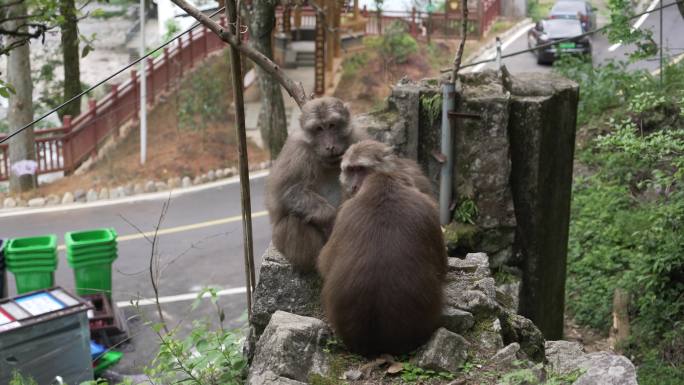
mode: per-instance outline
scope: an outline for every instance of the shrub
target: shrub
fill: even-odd
[[[371,37],[364,40],[364,44],[369,48],[377,51],[383,59],[386,65],[401,64],[405,63],[410,55],[418,51],[418,45],[415,39],[407,32],[406,25],[400,22],[394,22],[385,29],[383,36]]]

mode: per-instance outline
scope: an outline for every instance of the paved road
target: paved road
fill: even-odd
[[[663,10],[663,35],[664,57],[667,62],[669,57],[676,57],[684,52],[684,21],[676,6],[671,6]],[[624,45],[612,46],[603,34],[597,34],[592,39],[593,48],[592,59],[594,63],[601,64],[611,59],[618,60],[627,60],[626,54],[634,51],[634,46]],[[551,72],[552,65],[538,65],[534,53],[524,53],[516,56],[504,59],[503,62],[512,73],[521,72]],[[503,53],[510,53],[527,49],[527,31],[533,26],[530,24],[521,32],[504,41]],[[660,11],[655,11],[650,13],[640,22],[636,20],[640,28],[652,30],[654,39],[658,42],[660,27]],[[628,65],[632,69],[645,69],[651,71],[658,69],[658,58],[654,57]],[[486,65],[473,67],[474,71],[484,68],[495,69],[495,64],[491,63]],[[488,52],[474,61],[490,58],[493,52]],[[652,0],[649,9],[657,8],[659,0]],[[598,21],[599,26],[605,25],[608,21],[599,16]],[[663,0],[664,5],[671,4],[675,0]]]
[[[178,195],[172,194],[169,208],[161,228],[181,231],[159,236],[160,264],[164,270],[160,283],[160,296],[171,296],[163,306],[166,319],[172,326],[185,319],[180,330],[188,330],[192,319],[206,317],[215,320],[217,315],[207,301],[189,317],[193,294],[184,299],[178,295],[196,292],[208,286],[226,289],[234,288],[218,301],[226,313],[226,327],[237,327],[244,323],[246,304],[244,292],[245,280],[242,251],[242,233],[240,219],[239,184],[223,181],[217,186],[197,189]],[[45,234],[57,234],[62,244],[64,232],[99,227],[114,227],[123,240],[119,242],[119,256],[113,267],[113,301],[125,302],[137,297],[148,298],[154,296],[148,273],[151,248],[149,241],[139,237],[139,232],[122,218],[132,223],[143,231],[153,231],[162,207],[168,198],[167,194],[156,194],[156,199],[129,202],[89,208],[83,204],[80,209],[8,216],[0,215],[0,237],[7,238]],[[117,370],[130,373],[140,372],[140,367],[154,358],[156,338],[143,323],[142,318],[155,319],[154,306],[141,306],[142,314],[130,306],[122,308],[134,336],[131,343],[122,349],[129,354]],[[270,241],[270,228],[263,204],[264,179],[263,174],[251,180],[252,195],[255,259],[258,267],[261,255]],[[73,276],[62,249],[55,279],[58,284],[70,290],[74,287]],[[13,279],[10,279],[10,294],[15,292]],[[223,219],[229,223],[212,224]],[[124,240],[131,237],[139,239]]]

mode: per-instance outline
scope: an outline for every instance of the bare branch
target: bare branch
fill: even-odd
[[[461,40],[456,56],[454,60],[454,65],[452,77],[452,82],[456,83],[458,73],[460,69],[466,39],[467,35],[468,17],[468,7],[467,0],[462,0],[462,35]]]
[[[185,0],[172,0],[172,2],[181,8],[203,25],[219,36],[225,42],[238,49],[239,51],[272,76],[281,84],[298,105],[301,108],[308,98],[301,82],[296,82],[289,78],[279,66],[263,54],[248,46],[240,43],[239,38],[232,34],[226,29],[198,9],[191,5]]]
[[[170,192],[168,199],[163,205],[155,230],[152,240],[152,248],[150,257],[149,270],[152,285],[155,296],[155,302],[160,320],[160,321],[164,330],[168,335],[169,331],[164,318],[159,299],[158,281],[159,273],[157,250],[157,244],[158,232],[165,216],[168,210],[171,198],[171,194]],[[156,264],[156,270],[154,267]]]

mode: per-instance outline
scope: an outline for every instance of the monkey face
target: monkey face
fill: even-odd
[[[327,165],[337,167],[344,153],[347,149],[351,141],[351,130],[349,126],[350,114],[345,104],[338,99],[330,97],[323,97],[307,102],[302,108],[302,114],[300,118],[300,124],[302,128],[304,139],[311,147],[318,157]]]
[[[369,169],[363,166],[359,165],[353,165],[342,168],[342,172],[340,177],[342,185],[348,195],[351,196],[355,195],[358,191],[369,172]]]
[[[372,140],[364,140],[352,145],[345,153],[341,165],[342,171],[340,175],[340,181],[347,194],[351,196],[355,194],[361,187],[366,176],[374,172],[382,172],[386,173],[394,171],[396,157],[391,147],[382,143]]]

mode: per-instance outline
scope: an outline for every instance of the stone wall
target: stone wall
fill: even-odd
[[[448,229],[453,245],[450,249],[457,254],[478,251],[486,252],[494,269],[511,272],[522,280],[522,285],[519,311],[534,321],[549,339],[562,337],[565,273],[578,88],[574,82],[552,74],[532,74],[501,77],[497,72],[486,72],[461,75],[461,86],[457,91],[457,112],[474,114],[476,118],[452,118],[454,167],[453,207],[457,210],[473,202],[477,208],[477,214],[467,219],[473,223],[454,222]],[[394,87],[385,110],[358,118],[356,124],[366,127],[370,135],[376,139],[393,145],[399,153],[417,160],[437,188],[441,165],[434,154],[440,149],[441,103],[439,80],[430,79],[419,82],[402,81]]]

